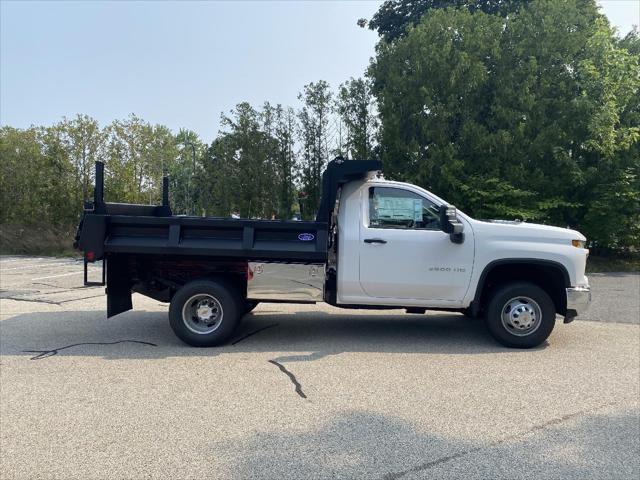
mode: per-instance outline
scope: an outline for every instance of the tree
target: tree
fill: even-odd
[[[297,166],[297,160],[295,152],[296,118],[294,110],[290,107],[283,108],[281,105],[277,105],[275,112],[275,128],[274,135],[277,143],[276,162],[275,166],[280,187],[279,217],[283,219],[290,219],[292,216],[292,208],[294,201],[295,185],[294,183]]]
[[[105,139],[103,156],[106,164],[105,195],[107,200],[136,203],[151,204],[159,203],[161,195],[161,185],[163,172],[175,173],[175,165],[179,160],[178,138],[167,127],[160,125],[152,125],[133,114],[124,120],[116,120],[104,129],[103,135]],[[176,211],[185,212],[187,207],[182,196],[174,191],[177,200]],[[191,177],[185,177],[187,182]]]
[[[42,186],[44,190],[43,206],[46,210],[44,218],[52,224],[65,226],[77,222],[82,210],[82,204],[78,202],[79,189],[77,183],[79,176],[74,170],[74,165],[70,162],[69,154],[65,146],[63,129],[59,124],[48,128],[40,128],[40,150],[45,159],[44,174],[48,177]],[[88,176],[93,177],[89,172]]]
[[[208,148],[203,163],[203,181],[207,186],[207,195],[203,195],[203,207],[207,215],[228,217],[234,210],[238,210],[236,193],[239,185],[237,174],[236,163],[234,159],[235,150],[233,137],[228,134],[222,134],[215,139]]]
[[[416,25],[426,13],[439,9],[452,8],[466,9],[471,13],[478,11],[489,14],[504,16],[517,11],[528,4],[531,0],[385,0],[371,20],[361,19],[357,22],[362,28],[367,26],[372,30],[377,30],[378,34],[386,41],[393,41],[406,35],[408,27]]]
[[[593,202],[584,201],[582,224],[599,242],[591,246],[595,253],[604,250],[626,250],[640,247],[640,141],[637,137],[640,133],[640,92],[634,78],[638,77],[638,69],[634,68],[624,70],[626,56],[611,46],[608,35],[604,34],[594,38],[591,44],[598,52],[596,59],[597,65],[595,69],[590,65],[586,65],[591,76],[588,81],[593,85],[590,94],[597,95],[604,111],[594,117],[598,123],[609,123],[618,119],[622,133],[607,136],[614,142],[605,148],[604,159],[591,159],[587,183],[593,190]],[[617,46],[625,50],[636,59],[636,67],[640,60],[640,38],[637,27],[617,42]],[[604,70],[610,82],[615,83],[617,87],[603,92],[597,90],[601,82],[597,75]],[[602,120],[611,117],[611,121]]]
[[[321,192],[321,174],[328,160],[329,152],[329,142],[328,129],[330,117],[332,110],[332,95],[329,85],[326,81],[321,80],[304,86],[304,91],[297,96],[303,102],[303,106],[298,116],[300,122],[299,133],[302,144],[302,155],[300,168],[303,197],[302,201],[304,218],[310,219],[314,216],[320,202]]]
[[[101,160],[106,163],[105,200],[141,203],[160,203],[162,171],[175,171],[181,157],[177,144],[178,138],[166,127],[159,125],[153,126],[134,115],[122,121],[115,121],[103,130],[95,120],[85,115],[79,115],[70,120],[66,119],[50,127],[31,128],[23,130],[6,127],[0,129],[0,173],[2,209],[0,219],[4,223],[28,223],[35,221],[66,229],[76,225],[82,210],[84,200],[90,200],[93,193],[94,161]],[[198,195],[197,185],[192,185],[191,170],[178,181],[189,186],[191,195]],[[187,138],[203,152],[202,144],[193,132],[182,133],[178,136]],[[177,193],[177,211],[186,211],[188,205]]]
[[[45,208],[47,199],[43,189],[48,171],[45,159],[41,152],[40,139],[40,131],[33,127],[25,130],[21,130],[9,127],[1,127],[0,133],[0,220],[4,223],[31,223],[34,219],[42,218],[41,212]]]
[[[374,98],[372,94],[370,81],[366,79],[351,79],[340,86],[336,108],[346,128],[345,154],[351,159],[368,159],[372,156],[373,144],[377,126],[377,118],[375,114]]]
[[[95,161],[103,159],[105,137],[97,121],[86,115],[78,115],[72,120],[65,118],[56,127],[56,139],[65,151],[68,158],[72,165],[75,179],[76,204],[80,206],[83,200],[89,199],[92,192],[93,172]]]
[[[598,244],[607,245],[625,229],[613,221],[587,220],[611,203],[611,184],[629,193],[615,197],[626,206],[620,211],[629,212],[634,205],[635,172],[630,152],[638,145],[638,123],[633,114],[640,85],[638,56],[618,46],[613,32],[593,1],[572,0],[557,2],[540,0],[506,17],[459,9],[440,9],[430,12],[404,37],[392,42],[381,41],[370,70],[382,122],[379,144],[385,168],[391,175],[425,185],[473,215],[483,217],[517,217],[579,227]]]
[[[273,136],[266,134],[263,127],[264,115],[246,102],[242,102],[232,111],[230,116],[222,115],[222,125],[226,128],[213,143],[208,153],[206,167],[209,171],[207,178],[211,179],[216,201],[208,203],[226,216],[236,209],[243,218],[271,218],[278,208],[278,191],[272,187],[275,175],[273,159],[275,140]],[[267,129],[273,130],[272,119],[267,121]],[[221,207],[215,207],[216,202]]]
[[[172,194],[172,207],[175,212],[192,215],[199,215],[204,208],[205,197],[209,195],[208,189],[205,182],[202,164],[207,149],[195,132],[182,128],[174,138],[175,144],[175,152],[172,161],[167,165],[166,169],[170,176],[170,182]]]
[[[105,132],[107,137],[106,160],[106,178],[105,195],[109,198],[116,198],[120,201],[135,203],[148,203],[148,198],[145,193],[151,188],[151,180],[148,174],[150,163],[150,154],[149,149],[153,133],[152,127],[137,116],[132,114],[125,120],[117,120],[107,127]]]

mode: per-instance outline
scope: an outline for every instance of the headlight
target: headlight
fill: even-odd
[[[581,240],[575,240],[575,239],[571,242],[574,247],[581,248],[585,248],[586,242]]]

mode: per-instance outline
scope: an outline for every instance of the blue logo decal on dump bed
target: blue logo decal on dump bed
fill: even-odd
[[[302,233],[298,235],[298,239],[301,241],[310,241],[314,240],[315,236],[313,234],[309,233]]]

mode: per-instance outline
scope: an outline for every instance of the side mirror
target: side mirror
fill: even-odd
[[[440,225],[443,232],[450,234],[451,241],[454,243],[462,243],[464,240],[464,233],[463,235],[464,226],[457,218],[457,212],[456,207],[447,205],[442,205],[439,209]]]

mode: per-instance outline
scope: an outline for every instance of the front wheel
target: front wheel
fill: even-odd
[[[241,303],[233,287],[221,281],[194,281],[182,287],[174,296],[170,304],[169,315],[170,326],[178,337],[187,344],[197,347],[207,347],[221,345],[231,336],[237,325],[241,313]]]
[[[492,336],[499,342],[507,347],[522,348],[531,348],[539,345],[547,339],[554,328],[556,313],[554,303],[548,294],[541,288],[533,284],[524,282],[507,285],[497,289],[490,299],[487,310],[486,324]]]

